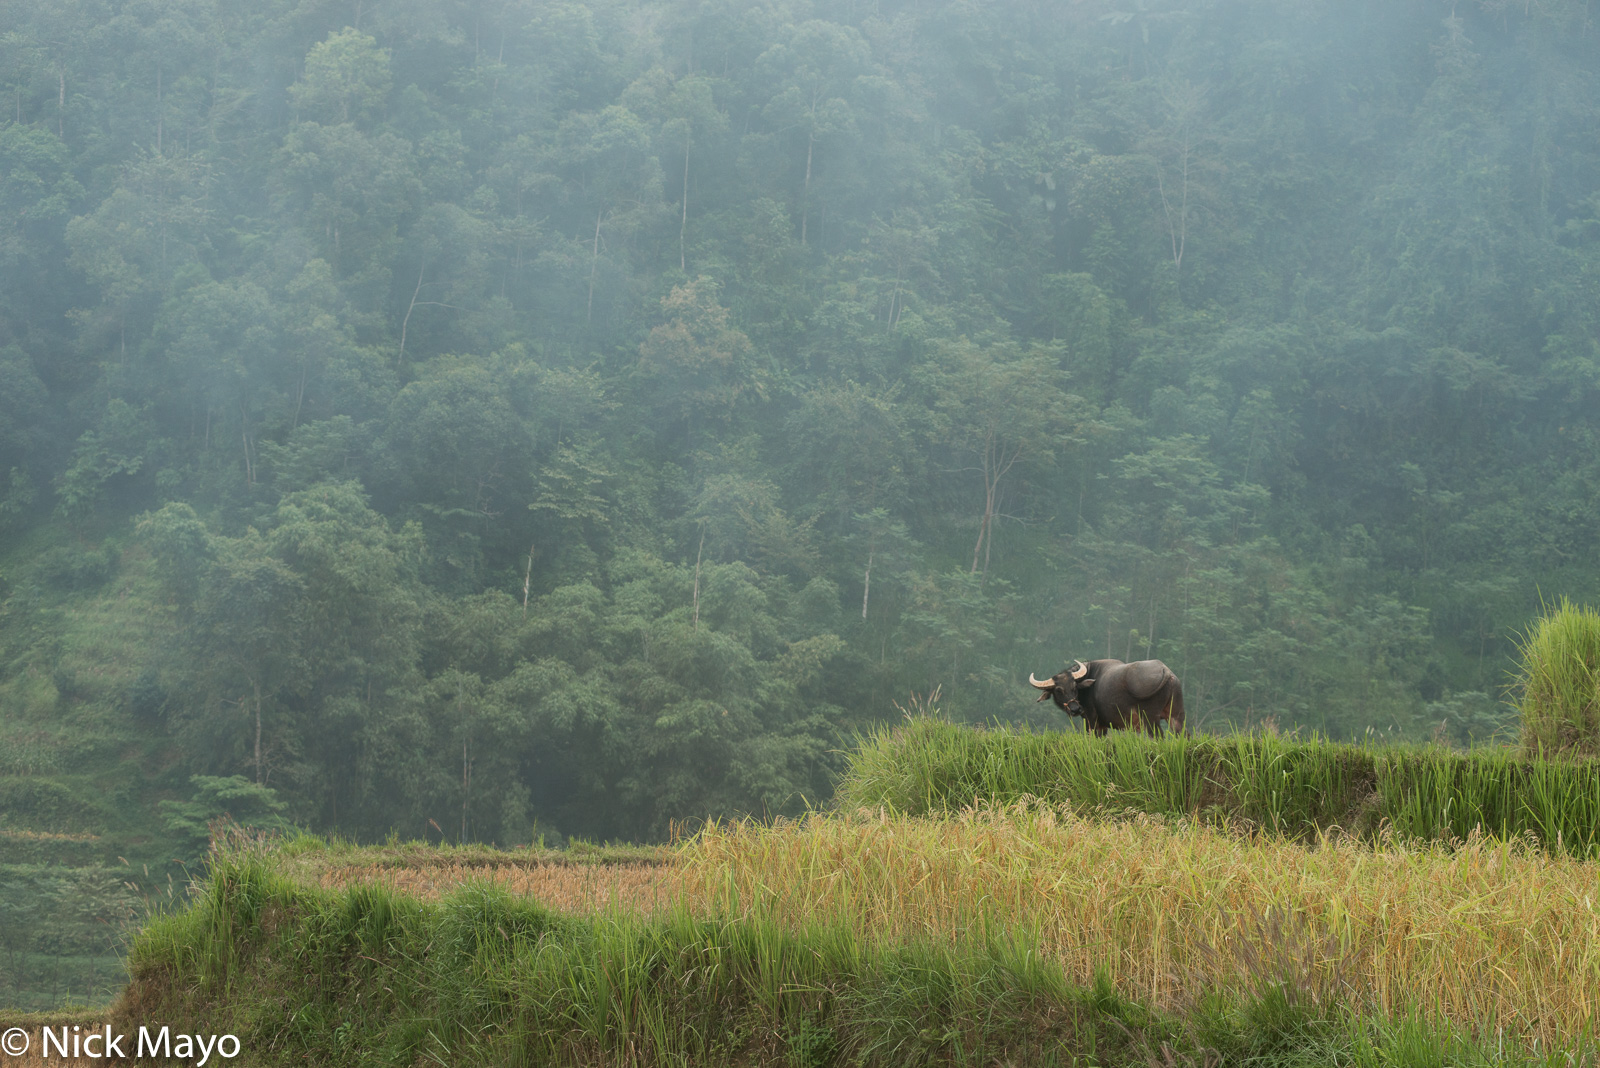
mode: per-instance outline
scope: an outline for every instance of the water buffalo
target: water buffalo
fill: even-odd
[[[1153,735],[1158,734],[1164,721],[1177,733],[1183,733],[1185,717],[1181,681],[1160,660],[1147,660],[1130,663],[1112,659],[1102,659],[1089,662],[1076,661],[1074,668],[1065,670],[1046,680],[1029,677],[1030,684],[1041,691],[1039,701],[1051,698],[1066,713],[1084,718],[1087,727],[1103,737],[1110,728],[1140,727]]]

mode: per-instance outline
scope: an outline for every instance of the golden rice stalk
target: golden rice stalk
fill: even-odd
[[[1525,1037],[1549,1040],[1600,1024],[1600,865],[1477,837],[1452,849],[1437,845],[1369,845],[1327,836],[1310,848],[1267,836],[1250,840],[1197,824],[1172,826],[1147,818],[1126,822],[1095,821],[1034,803],[978,810],[941,821],[880,815],[712,827],[684,848],[684,893],[701,908],[771,918],[789,924],[842,923],[874,939],[1025,937],[1083,984],[1105,967],[1121,989],[1163,1006],[1180,1007],[1206,989],[1251,990],[1282,984],[1289,996],[1369,1005],[1394,1014],[1411,1008],[1458,1022],[1489,1022]]]
[[[341,888],[358,883],[378,883],[423,900],[434,900],[470,882],[494,882],[514,894],[528,896],[555,910],[577,913],[617,907],[649,913],[679,900],[675,867],[668,865],[640,864],[556,864],[490,865],[453,864],[401,867],[378,864],[337,867],[322,873],[318,881],[324,888]]]

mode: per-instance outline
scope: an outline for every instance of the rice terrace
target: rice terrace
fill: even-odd
[[[111,1028],[155,1018],[239,1035],[248,1063],[832,1065],[925,1064],[1247,1064],[1456,1065],[1593,1063],[1600,1010],[1600,767],[1496,752],[1299,742],[1271,735],[1147,738],[975,730],[920,717],[862,740],[833,808],[798,819],[708,825],[668,846],[504,850],[397,843],[362,847],[322,839],[225,832],[191,906],[150,920],[130,949],[131,985],[110,1011]]]

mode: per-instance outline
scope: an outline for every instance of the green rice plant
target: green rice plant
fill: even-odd
[[[1209,764],[1195,740],[1187,736],[1180,736],[1154,750],[1149,769],[1155,791],[1159,795],[1163,811],[1171,812],[1192,813],[1198,809],[1204,794]]]
[[[1239,815],[1274,834],[1314,834],[1329,798],[1343,791],[1333,748],[1324,745],[1299,743],[1271,733],[1259,735],[1241,735],[1221,741],[1219,748],[1223,757],[1223,768],[1230,778]]]
[[[1573,604],[1563,596],[1560,604],[1536,621],[1519,642],[1520,663],[1515,685],[1520,688],[1521,742],[1528,755],[1569,753],[1600,757],[1600,612]]]
[[[1596,767],[1592,763],[1575,766],[1588,775],[1574,775],[1574,765],[1564,761],[1536,758],[1526,765],[1521,794],[1524,825],[1542,841],[1581,856],[1600,857],[1600,790],[1596,789]]]
[[[1378,760],[1378,789],[1381,810],[1390,829],[1401,838],[1425,840],[1465,836],[1456,834],[1451,812],[1460,799],[1458,793],[1457,766],[1447,753],[1437,750],[1386,754]],[[1492,829],[1503,833],[1503,828],[1496,827]]]
[[[1525,828],[1521,813],[1526,797],[1520,763],[1510,749],[1476,749],[1467,755],[1436,751],[1434,763],[1439,777],[1449,779],[1451,797],[1447,806],[1441,806],[1447,818],[1440,831],[1429,833],[1429,837],[1451,837],[1463,840],[1478,829],[1499,837],[1516,836]],[[1416,793],[1427,793],[1423,786]]]
[[[883,810],[906,814],[951,813],[984,802],[1007,804],[1034,797],[1084,813],[1142,812],[1167,817],[1190,816],[1308,840],[1333,828],[1375,841],[1386,835],[1412,840],[1464,841],[1476,832],[1503,838],[1531,838],[1551,850],[1600,859],[1600,763],[1486,747],[1462,752],[1429,745],[1338,744],[1316,737],[1304,741],[1271,734],[1148,738],[1127,732],[1100,738],[1073,732],[1057,734],[1005,729],[978,730],[920,718],[861,738],[836,795],[836,811]]]

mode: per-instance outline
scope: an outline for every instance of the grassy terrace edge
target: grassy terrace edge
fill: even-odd
[[[973,728],[922,717],[862,737],[833,803],[842,810],[885,808],[911,816],[956,811],[980,802],[1007,803],[1030,797],[1083,810],[1189,816],[1304,838],[1335,829],[1369,839],[1389,834],[1419,840],[1465,839],[1476,831],[1502,838],[1531,837],[1547,848],[1591,859],[1600,858],[1600,762],[1520,757],[1507,748],[1455,751],[1437,746],[1335,743],[1320,739],[1303,741],[1270,734],[1167,736],[1154,740],[1130,733],[1098,738],[1082,733],[1037,733],[1015,728]]]
[[[1416,1017],[1377,1020],[1345,1007],[1316,1007],[1269,983],[1246,1000],[1211,998],[1181,1015],[1154,1012],[1122,996],[1106,980],[1075,987],[1023,937],[962,944],[922,942],[875,943],[825,925],[792,930],[760,918],[695,918],[683,910],[649,917],[614,912],[566,916],[482,882],[427,903],[373,883],[323,890],[283,870],[281,856],[236,852],[215,857],[206,886],[187,910],[152,920],[131,947],[132,985],[109,1014],[114,1031],[158,1019],[179,1029],[239,1035],[244,1063],[564,1065],[843,1065],[968,1064],[1145,1066],[1150,1064],[1551,1065],[1571,1063],[1564,1052],[1498,1049],[1493,1036],[1434,1029]]]

